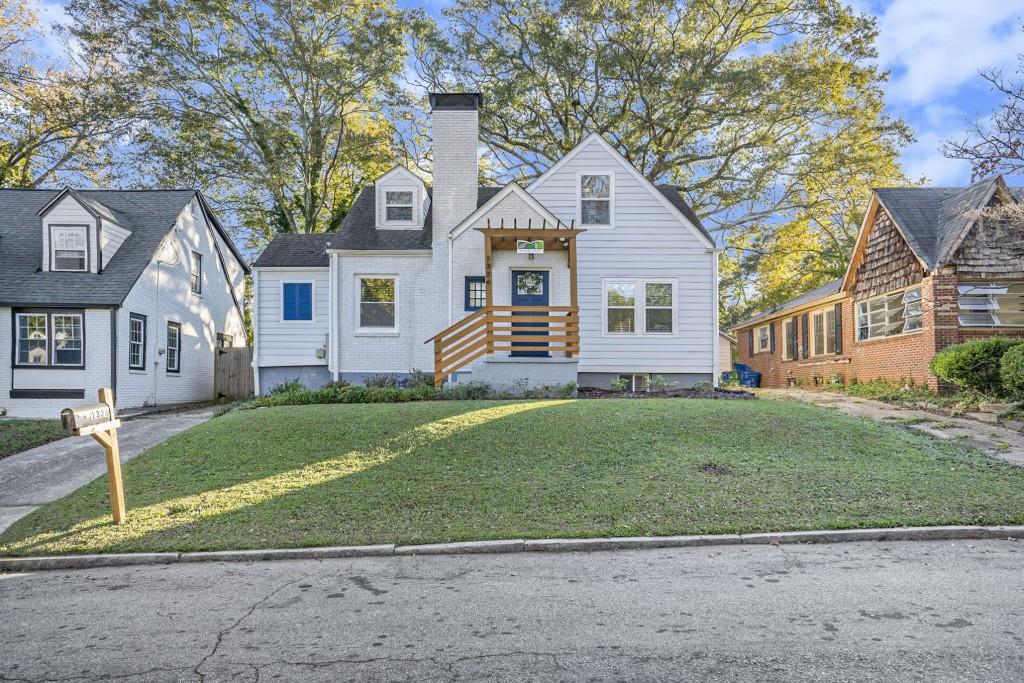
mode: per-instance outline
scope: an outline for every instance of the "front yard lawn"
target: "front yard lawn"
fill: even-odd
[[[6,419],[0,419],[0,459],[5,457],[62,438],[66,436],[59,421],[54,420]]]
[[[477,539],[711,533],[911,525],[1024,523],[1024,471],[985,458],[974,451],[892,427],[785,400],[723,401],[665,400],[434,402],[396,404],[292,406],[232,412],[181,434],[127,464],[123,470],[130,521],[121,527],[112,526],[103,477],[19,521],[0,538],[0,554],[37,554],[130,551],[172,551],[383,543],[417,543]]]

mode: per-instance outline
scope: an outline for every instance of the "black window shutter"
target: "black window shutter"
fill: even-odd
[[[809,355],[809,317],[806,313],[801,316],[801,338],[802,358],[807,359]]]
[[[838,355],[843,353],[842,324],[842,307],[841,303],[836,303],[834,309],[835,344],[835,353]]]
[[[798,335],[799,325],[799,318],[795,315],[792,319],[792,335],[790,347],[790,356],[793,361],[799,357],[799,339]]]
[[[769,350],[770,354],[774,354],[776,349],[775,344],[775,326],[773,321],[769,325],[769,338],[770,346]]]
[[[754,356],[754,347],[753,328],[748,331],[748,356]]]

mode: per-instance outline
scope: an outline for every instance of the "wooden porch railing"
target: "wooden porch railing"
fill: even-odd
[[[579,329],[578,308],[570,306],[486,306],[435,335],[424,343],[434,343],[434,382],[436,387],[441,387],[445,377],[466,366],[481,357],[499,352],[537,352],[564,353],[567,358],[579,353]]]

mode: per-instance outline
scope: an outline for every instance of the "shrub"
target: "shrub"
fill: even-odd
[[[364,377],[363,382],[366,387],[389,388],[395,388],[399,386],[399,380],[396,374],[384,374],[380,375],[371,375]]]
[[[678,382],[668,380],[659,374],[652,377],[649,383],[649,389],[652,391],[666,391],[675,388],[678,384]]]
[[[692,388],[699,391],[713,391],[714,387],[713,383],[705,380],[706,381],[701,381],[695,382]]]
[[[622,392],[627,391],[630,387],[630,382],[628,379],[620,378],[611,381],[610,386],[613,391]]]
[[[467,383],[461,383],[447,386],[441,391],[440,398],[447,400],[476,400],[491,398],[495,393],[491,385],[485,382],[479,381],[472,381]]]
[[[299,392],[306,390],[306,386],[297,378],[293,379],[277,385],[271,388],[270,395],[274,396],[289,393]]]
[[[1005,393],[1018,400],[1024,400],[1024,344],[1020,344],[1008,350],[1001,358],[1000,375]]]
[[[315,390],[306,389],[282,392],[254,399],[253,406],[260,407],[295,405],[365,403],[394,403],[438,399],[438,392],[431,386],[422,385],[412,388],[386,387],[369,387],[354,385],[331,385]]]
[[[1000,375],[1000,365],[1002,357],[1010,348],[1022,344],[1024,340],[1014,340],[1006,338],[992,338],[953,345],[936,354],[930,365],[932,372],[941,379],[965,388],[972,389],[990,395],[1000,395],[1004,393]]]

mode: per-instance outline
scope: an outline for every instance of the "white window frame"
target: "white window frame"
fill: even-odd
[[[771,323],[754,327],[754,334],[755,339],[754,350],[754,354],[766,353],[770,353],[771,349]],[[766,332],[762,337],[762,331]]]
[[[280,301],[279,314],[281,323],[287,325],[311,325],[315,323],[317,319],[316,310],[316,282],[312,280],[287,279],[280,282]],[[286,285],[296,285],[299,284],[309,284],[311,287],[311,318],[308,320],[289,320],[285,319],[285,294],[284,290]]]
[[[650,385],[653,378],[653,373],[631,372],[627,372],[625,373],[618,373],[617,379],[627,379],[630,383],[630,387],[628,390],[634,393],[642,392],[650,392]],[[637,378],[640,377],[645,378],[645,383],[643,387],[639,389],[637,387]]]
[[[85,363],[84,326],[84,319],[82,313],[67,313],[55,312],[50,315],[50,328],[48,332],[50,347],[50,366],[54,367],[73,368],[83,368]],[[59,317],[78,318],[79,346],[80,362],[76,363],[58,363],[56,360],[57,349],[56,326],[54,319]]]
[[[418,192],[416,188],[409,186],[383,186],[380,191],[381,193],[379,197],[382,207],[382,225],[389,226],[416,226],[419,224],[418,217],[417,200]],[[407,207],[411,209],[411,218],[408,220],[390,220],[388,217],[388,210],[389,206],[406,208]],[[411,200],[409,204],[389,204],[387,201],[387,192],[397,193],[399,192],[411,194]]]
[[[797,339],[798,331],[798,322],[788,318],[781,321],[783,350],[782,357],[782,361],[791,361],[796,360],[799,353],[799,348],[796,355],[792,355],[793,347],[793,341]],[[786,332],[791,328],[792,334]]]
[[[602,335],[608,337],[636,337],[669,338],[679,336],[678,313],[679,309],[678,290],[678,280],[674,278],[603,278],[601,282],[602,292]],[[672,288],[672,332],[646,332],[646,326],[647,319],[646,312],[646,284],[670,284]],[[634,285],[634,332],[609,332],[608,327],[608,286],[620,284]]]
[[[835,308],[833,306],[814,310],[809,313],[809,356],[834,356],[836,343],[835,330]],[[815,318],[821,315],[822,323],[822,331],[823,341],[822,350],[820,353],[816,351],[816,346],[818,339],[818,333],[815,326]],[[828,343],[830,328],[833,343],[831,351],[829,350]],[[828,324],[828,316],[832,315],[832,323],[830,327]]]
[[[181,372],[181,362],[183,330],[181,322],[176,320],[166,320],[165,325],[165,374],[180,376]],[[171,354],[170,333],[170,329],[176,329],[177,335],[175,350],[175,364],[173,368],[170,363]]]
[[[89,226],[86,224],[48,224],[49,234],[50,270],[56,272],[90,272]],[[83,248],[84,256],[83,258],[84,268],[60,268],[56,267],[57,233],[61,231],[67,231],[80,232],[83,236]]]
[[[203,287],[202,254],[195,250],[190,250],[190,293],[198,297],[202,295]],[[195,287],[198,283],[198,288]]]
[[[398,274],[357,273],[354,277],[354,313],[355,319],[354,324],[356,336],[397,336],[399,332],[400,310],[400,283]],[[394,324],[393,328],[375,327],[363,327],[361,321],[361,282],[365,279],[389,279],[394,281]]]
[[[146,368],[146,352],[148,320],[148,316],[141,314],[129,313],[128,342],[128,368],[130,372],[145,372]],[[141,324],[141,339],[137,342],[133,341],[134,325],[137,322]],[[133,345],[138,347],[140,364],[133,364],[132,357],[132,351]]]
[[[922,286],[916,285],[892,291],[864,300],[856,302],[854,314],[854,338],[856,342],[860,343],[910,334],[915,334],[923,331],[923,301]],[[889,310],[888,300],[899,295],[905,297],[907,293],[914,290],[918,291],[917,303],[921,306],[922,312],[913,317],[921,319],[921,323],[916,329],[906,330],[907,319],[906,312],[907,303],[903,304],[903,314],[904,326],[900,332],[889,334],[887,328],[885,334],[871,335],[871,304],[880,300],[886,300],[885,317],[888,322]],[[866,312],[867,319],[868,337],[861,338],[860,334],[862,326],[861,321]]]
[[[598,169],[600,170],[586,170],[577,172],[576,177],[576,224],[578,228],[595,229],[613,229],[615,222],[615,170]],[[609,224],[588,224],[583,222],[582,217],[582,180],[582,176],[608,176],[609,180]],[[605,201],[589,199],[586,201]]]
[[[50,366],[50,342],[51,338],[50,319],[48,313],[16,313],[15,320],[14,333],[16,346],[14,363],[15,367],[30,368],[42,368]],[[20,337],[21,319],[29,317],[41,317],[44,319],[45,331],[44,347],[46,355],[45,363],[22,363],[20,352],[23,339]]]
[[[1002,310],[997,297],[1011,297],[1016,296],[1021,302],[1021,311],[1024,311],[1024,289],[1018,294],[1011,294],[1008,290],[1013,286],[1022,287],[1024,283],[1017,281],[1010,281],[1000,282],[990,281],[988,282],[968,282],[959,284],[957,300],[958,306],[958,324],[962,327],[976,327],[985,328],[989,327],[1010,328],[1024,327],[1024,323],[1005,323],[1000,320],[998,311]],[[983,323],[964,322],[961,316],[964,312],[971,314],[989,313],[990,321]],[[960,303],[966,296],[975,299],[984,300],[982,305],[965,306]],[[1010,311],[1019,315],[1019,311]]]

